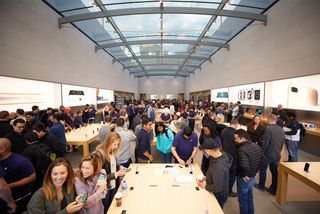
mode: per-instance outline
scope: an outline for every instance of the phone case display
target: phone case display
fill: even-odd
[[[114,92],[113,90],[109,90],[101,89],[97,88],[96,90],[97,104],[105,103],[109,103],[113,101],[114,101]]]
[[[88,104],[97,104],[96,89],[94,88],[85,87],[79,86],[62,84],[62,97],[63,105],[66,106],[80,106]]]
[[[263,95],[264,87],[264,83],[255,83],[257,84],[244,85],[232,87],[229,88],[229,102],[233,102],[234,103],[238,101],[239,101],[243,104],[248,105],[252,105],[263,106],[264,104],[264,99]]]
[[[8,77],[0,76],[0,82],[1,80],[0,89],[0,109],[15,112],[17,108],[21,108],[27,111],[31,110],[33,105],[38,105],[40,109],[45,109],[50,106],[51,107],[56,108],[61,105],[61,84],[39,81]]]
[[[211,101],[218,102],[223,102],[227,103],[229,99],[229,93],[228,88],[222,88],[218,89],[215,89],[211,90]]]
[[[266,101],[266,106],[270,106],[276,108],[278,104],[282,104],[284,108],[301,110],[320,111],[319,96],[320,84],[319,86],[320,78],[320,74],[302,77],[281,80],[266,82],[266,90],[269,94]]]

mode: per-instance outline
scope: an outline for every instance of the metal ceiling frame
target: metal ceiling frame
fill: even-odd
[[[179,66],[182,64],[180,63],[153,63],[151,64],[141,64],[144,66],[156,66],[154,67],[163,66]],[[138,65],[132,65],[130,66],[124,66],[123,69],[128,69],[128,70],[132,68],[139,68],[142,66]],[[201,69],[201,66],[193,65],[184,65],[183,67],[197,68]]]
[[[135,53],[127,43],[127,41],[123,34],[122,34],[120,30],[114,21],[111,17],[106,17],[110,24],[114,29],[117,33],[122,41],[126,44],[125,46],[127,47],[130,52],[132,56],[132,57],[141,67],[145,74],[147,74],[147,73],[141,64],[141,63],[138,59]],[[94,1],[98,6],[101,10],[101,12],[106,13],[108,13],[107,9],[106,9],[101,1],[102,0],[94,0]]]
[[[199,8],[181,7],[163,7],[165,8],[149,7],[137,8],[121,9],[111,10],[107,11],[101,2],[101,0],[94,0],[98,4],[100,8],[103,7],[103,11],[94,12],[62,17],[58,18],[58,24],[59,28],[64,24],[68,23],[81,21],[102,18],[108,17],[109,18],[117,16],[139,15],[154,14],[188,14],[199,15],[222,16],[236,18],[246,19],[264,22],[266,25],[267,21],[267,16],[262,14],[251,13],[231,10]]]
[[[123,46],[130,45],[134,45],[153,44],[158,44],[162,43],[169,44],[184,44],[197,45],[210,46],[214,47],[225,48],[229,49],[229,44],[219,43],[215,42],[203,41],[186,40],[174,39],[154,39],[152,40],[138,40],[123,42],[110,43],[101,45],[97,45],[95,48],[96,51],[101,49],[118,47]]]
[[[178,75],[170,73],[152,73],[154,74],[139,75],[135,75],[136,78],[144,77],[159,76],[167,76],[182,77],[188,77],[189,75],[190,74],[186,75],[182,75],[180,74]]]
[[[251,20],[250,24],[254,21],[262,21],[266,26],[267,20],[267,15],[261,14],[223,9],[230,0],[222,0],[217,9],[212,9],[192,7],[163,7],[162,1],[160,1],[160,7],[151,7],[135,8],[121,9],[107,10],[105,6],[101,0],[94,0],[94,3],[102,10],[97,12],[93,12],[75,15],[58,18],[58,24],[59,28],[64,24],[69,23],[73,24],[75,22],[100,18],[106,18],[115,31],[119,36],[122,42],[111,43],[101,45],[96,43],[95,50],[96,51],[103,49],[113,56],[107,49],[111,48],[124,46],[128,49],[131,55],[130,57],[114,57],[113,62],[118,62],[123,65],[123,70],[127,69],[130,74],[134,74],[135,77],[152,76],[176,76],[187,77],[198,68],[201,69],[201,65],[206,61],[210,61],[213,54],[217,52],[217,50],[212,54],[206,57],[193,55],[200,46],[217,47],[218,49],[225,48],[229,51],[229,45],[227,40],[226,43],[212,42],[207,40],[206,34],[218,16],[221,16]],[[163,31],[160,38],[161,39],[139,40],[127,41],[127,37],[124,36],[112,17],[136,15],[144,15],[147,14],[159,14],[161,20],[163,14],[182,14],[205,15],[211,16],[210,19],[197,39],[198,40],[163,39]],[[165,55],[162,48],[160,54],[152,55],[143,54],[141,55],[136,55],[130,45],[142,45],[144,44],[158,44],[162,46],[164,44],[187,44],[192,45],[192,48],[184,54],[170,55]],[[152,66],[156,67],[169,66],[179,66],[179,70],[173,69],[165,69],[159,68],[146,70],[143,66]],[[150,63],[146,62],[141,62],[141,59],[160,59],[159,62]],[[189,60],[193,59],[202,61],[197,65],[188,65]],[[129,60],[133,60],[138,64],[126,66],[122,61],[127,61]],[[163,59],[184,59],[176,63],[172,62],[163,62]],[[195,68],[191,71],[182,69],[187,68]],[[176,72],[174,73],[167,73],[167,71]],[[134,69],[135,68],[142,69],[140,70]],[[131,69],[135,70],[137,71],[131,71]]]
[[[162,56],[158,55],[141,55],[136,57],[139,58],[150,59],[155,58],[172,59],[182,59],[186,58],[186,55],[166,55]],[[197,56],[190,56],[189,59],[200,60],[211,61],[211,59],[207,57]],[[123,58],[119,58],[113,59],[113,63],[115,62],[126,61],[134,59],[134,57],[121,57]]]
[[[215,21],[218,16],[219,15],[213,15],[210,19],[205,27],[198,38],[197,42],[199,42],[203,40],[206,34],[209,30],[212,25]],[[186,59],[185,60],[182,65],[184,65],[188,60],[189,58],[195,51],[198,46],[198,45],[195,44],[190,51]],[[218,11],[222,11],[224,7],[229,1],[230,0],[222,0],[217,9]],[[178,72],[176,73],[179,74],[180,70],[181,72],[182,67],[181,65]],[[228,49],[229,51],[229,46]]]
[[[173,73],[178,71],[178,69],[149,69],[148,72],[148,74],[152,73],[161,72],[171,72]],[[130,71],[129,73],[131,74],[140,73],[143,71]],[[187,73],[192,71],[186,70],[182,70],[182,72]]]

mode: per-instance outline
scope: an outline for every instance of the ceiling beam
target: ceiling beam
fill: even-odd
[[[122,41],[128,49],[131,54],[133,59],[139,64],[144,72],[145,73],[146,73],[143,67],[137,57],[135,53],[132,49],[130,45],[127,44],[128,41],[127,41],[125,37],[120,30],[117,25],[114,21],[112,17],[106,17],[110,24],[118,35]],[[108,13],[107,9],[104,6],[101,0],[94,0],[94,1],[98,6],[103,13]]]
[[[187,55],[167,55],[163,56],[155,55],[139,55],[141,56],[136,56],[137,58],[144,59],[157,59],[155,58],[164,59],[183,59],[187,57]],[[206,57],[198,56],[190,56],[189,59],[200,60],[211,61],[211,59]],[[116,62],[122,61],[126,61],[134,59],[133,57],[121,57],[123,58],[119,58],[113,59],[113,63]]]
[[[110,10],[106,11],[106,10],[95,12],[86,13],[58,18],[58,22],[59,28],[64,24],[69,23],[106,17],[124,16],[133,15],[159,14],[187,14],[204,15],[208,15],[212,16],[212,15],[229,17],[245,19],[260,21],[264,22],[266,25],[267,19],[267,15],[253,13],[245,12],[230,10],[225,10],[202,8],[180,7],[162,7],[164,8],[156,7],[146,7],[142,8],[136,8],[122,9]]]
[[[213,23],[214,23],[218,16],[219,15],[212,15],[212,16],[201,33],[196,42],[197,43],[203,40],[204,38],[204,37],[211,27]],[[188,56],[182,64],[183,65],[187,62],[189,58],[195,51],[197,47],[200,47],[196,44],[190,49],[190,53],[189,51]],[[222,0],[217,9],[219,11],[223,11],[223,9],[229,0]],[[183,66],[182,65],[177,73],[177,74],[179,73]],[[229,47],[228,45],[228,49],[229,51]]]
[[[182,77],[187,77],[190,75],[186,75],[178,74],[179,75],[172,73],[152,73],[154,74],[139,75],[135,75],[135,77],[139,78],[144,77],[159,76],[167,76]]]
[[[150,69],[148,70],[147,68],[146,72],[149,74],[154,73],[168,73],[172,72],[174,73],[178,71],[178,69]],[[133,74],[140,73],[143,71],[131,71],[130,74]],[[185,73],[190,72],[192,71],[187,70],[183,70],[179,72]]]
[[[122,42],[117,42],[101,45],[97,45],[95,48],[96,51],[100,49],[110,48],[123,46],[130,45],[134,45],[153,44],[158,44],[160,45],[161,43],[172,44],[184,44],[197,45],[210,46],[214,47],[225,48],[229,49],[229,44],[219,43],[215,42],[203,41],[185,40],[175,39],[155,39],[151,40],[141,40],[127,41],[126,43]]]
[[[165,66],[179,66],[177,67],[181,66],[181,63],[153,63],[149,64],[142,64],[142,66],[156,66],[154,67]],[[139,68],[142,67],[139,65],[133,65],[129,66],[124,66],[123,69]],[[195,65],[189,65],[186,64],[182,66],[184,67],[197,68],[201,68],[201,66]]]

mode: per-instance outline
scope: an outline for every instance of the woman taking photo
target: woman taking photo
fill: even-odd
[[[95,152],[93,153],[96,153],[101,156],[103,161],[102,168],[106,170],[107,176],[107,184],[108,182],[107,189],[108,189],[107,193],[106,198],[102,200],[104,207],[106,213],[108,209],[116,192],[116,179],[125,175],[125,171],[121,169],[120,168],[117,164],[116,161],[116,154],[119,152],[120,144],[121,139],[119,134],[115,132],[111,132],[106,138],[103,144],[98,145]]]
[[[96,154],[90,154],[82,159],[79,165],[79,169],[75,181],[75,188],[78,195],[88,194],[88,198],[84,204],[84,206],[79,213],[88,214],[104,214],[104,207],[101,199],[105,197],[107,189],[106,184],[106,173],[104,169],[101,169],[102,163],[100,157]],[[100,173],[101,175],[99,179]]]
[[[205,139],[208,138],[217,138],[217,141],[219,141],[221,146],[221,141],[219,137],[218,138],[218,133],[215,127],[216,126],[211,125],[211,123],[205,123],[201,126],[203,126],[199,139],[200,146],[201,145],[202,145]],[[201,166],[201,170],[203,173],[205,175],[208,169],[210,160],[210,157],[209,157],[204,154],[202,159]]]
[[[170,128],[165,125],[161,122],[157,122],[155,126],[155,133],[157,140],[157,149],[160,151],[163,163],[171,163],[172,156],[171,149],[174,137],[174,136]]]
[[[36,191],[29,202],[28,207],[28,214],[51,213],[74,213],[80,210],[84,205],[83,203],[78,203],[81,195],[75,198],[74,183],[74,174],[71,166],[69,161],[63,158],[58,158],[52,162],[47,171],[45,175],[43,184],[42,188]]]
[[[248,125],[247,131],[250,136],[251,141],[260,145],[261,147],[263,140],[263,138],[265,127],[266,126],[262,125],[260,116],[259,115],[255,115],[252,120],[252,123]]]

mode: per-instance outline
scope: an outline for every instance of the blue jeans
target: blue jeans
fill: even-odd
[[[288,156],[288,161],[291,162],[297,162],[298,160],[298,145],[299,141],[286,140],[286,144],[288,151],[289,155]]]
[[[160,152],[161,154],[163,164],[164,163],[171,163],[172,157],[172,153],[171,152],[167,153],[164,153]]]
[[[237,170],[235,158],[234,158],[230,169],[229,172],[229,192],[228,192],[229,194],[232,193],[232,189],[236,179],[236,170]]]
[[[252,190],[255,183],[255,177],[250,177],[248,181],[244,181],[241,176],[237,176],[237,185],[238,199],[240,211],[240,214],[252,214],[254,213],[254,209],[253,196]]]
[[[266,172],[269,165],[270,167],[270,169],[272,177],[272,182],[270,187],[270,191],[274,193],[276,193],[277,187],[278,169],[279,160],[278,158],[272,159],[266,157],[264,161],[260,166],[259,171],[259,187],[261,188],[265,188],[266,176]]]

